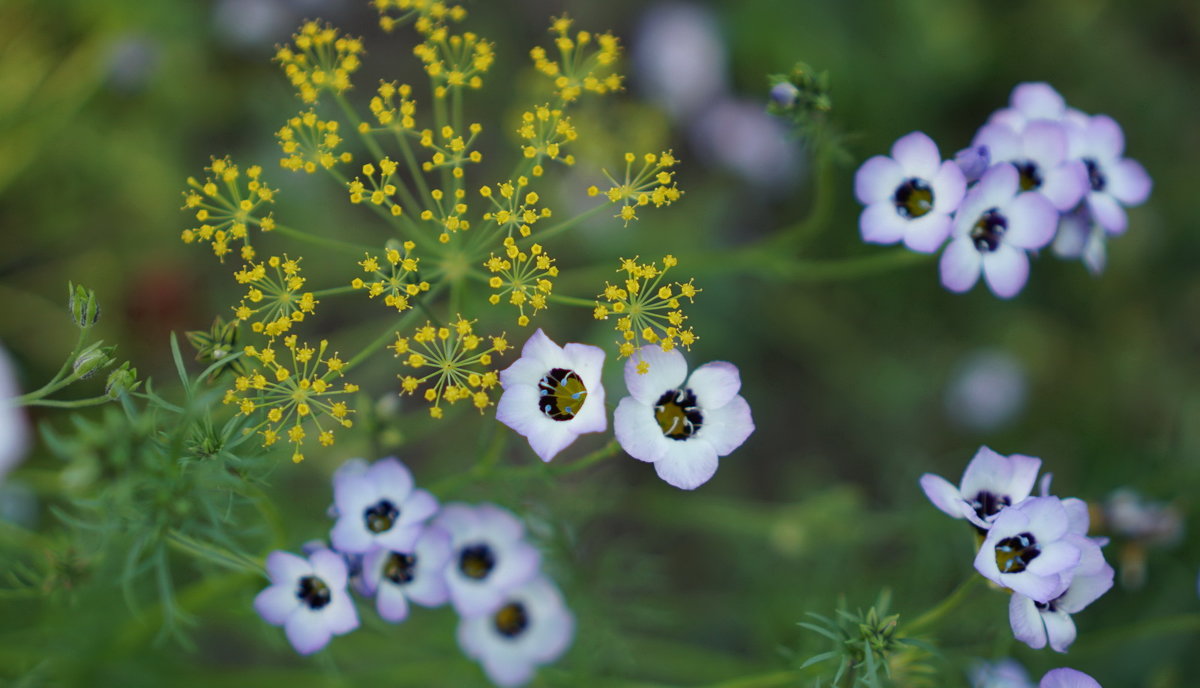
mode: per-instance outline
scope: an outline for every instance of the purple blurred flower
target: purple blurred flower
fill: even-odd
[[[991,165],[991,156],[990,151],[986,145],[978,145],[959,150],[954,157],[954,161],[959,167],[968,183],[977,182]]]
[[[1022,191],[1035,191],[1044,196],[1061,212],[1074,208],[1088,189],[1088,169],[1081,160],[1068,156],[1069,148],[1066,125],[1048,120],[1034,120],[1019,131],[1002,124],[986,124],[975,136],[972,146],[987,146],[992,162],[1010,162],[1020,173],[1020,186]]]
[[[952,161],[942,161],[936,144],[923,132],[913,132],[896,141],[891,150],[891,157],[875,156],[866,161],[855,174],[855,192],[858,200],[866,206],[860,217],[860,228],[864,242],[890,244],[902,241],[912,250],[925,253],[935,252],[950,234],[953,223],[951,217],[963,200],[966,184],[962,170]]]
[[[1067,116],[1069,111],[1066,106],[1064,98],[1049,84],[1042,82],[1026,82],[1017,85],[1010,96],[1009,107],[994,112],[989,119],[988,124],[1001,124],[1018,132],[1022,131],[1029,122],[1036,120],[1061,121]]]
[[[927,473],[921,477],[920,484],[927,497],[938,509],[955,518],[966,518],[980,529],[988,530],[1004,508],[1024,501],[1031,493],[1042,463],[1039,458],[1016,454],[1004,457],[984,445],[977,452],[965,470],[959,488],[939,476]]]
[[[319,550],[306,559],[284,551],[274,551],[267,557],[266,566],[272,585],[258,594],[253,607],[268,624],[284,627],[286,635],[297,652],[307,655],[322,649],[334,635],[341,635],[356,629],[359,623],[355,608],[347,591],[347,568],[341,556],[330,550]]]
[[[555,661],[570,645],[574,632],[574,618],[566,607],[558,590],[548,579],[539,576],[506,592],[497,610],[488,614],[464,618],[460,621],[457,633],[459,644],[469,658],[480,661],[489,678],[497,685],[506,687],[522,685],[531,679],[537,666]]]
[[[1127,229],[1127,216],[1124,208],[1139,205],[1148,199],[1152,186],[1152,181],[1143,166],[1135,160],[1123,157],[1124,139],[1122,129],[1112,118],[1103,114],[1075,120],[1068,126],[1070,156],[1085,165],[1088,185],[1084,200],[1091,215],[1109,234],[1121,234]]]
[[[1034,688],[1027,672],[1020,663],[1010,658],[993,662],[979,662],[972,667],[971,673],[971,688]]]
[[[15,370],[6,351],[0,345],[0,483],[4,480],[7,473],[23,460],[28,450],[29,442],[28,424],[23,409],[11,401],[22,394],[17,384]]]
[[[953,237],[940,259],[941,283],[953,292],[965,292],[975,285],[981,272],[993,293],[1002,298],[1011,298],[1022,289],[1028,279],[1029,261],[1025,251],[1039,249],[1051,242],[1059,214],[1043,195],[1020,191],[1020,174],[1011,164],[1003,163],[993,166],[967,194],[955,217]]]
[[[424,524],[438,510],[438,502],[434,496],[423,489],[414,489],[413,479],[408,469],[393,456],[375,462],[364,470],[361,463],[354,460],[334,475],[335,505],[338,518],[330,534],[333,547],[341,552],[364,554],[377,547],[385,547],[395,551],[410,551]]]
[[[434,521],[434,525],[446,531],[451,539],[451,555],[444,574],[452,603],[460,616],[469,617],[492,613],[499,609],[507,592],[537,575],[540,567],[540,554],[524,537],[524,526],[511,512],[489,503],[475,506],[454,503],[445,505]]]
[[[1070,668],[1059,668],[1047,672],[1040,681],[1039,688],[1103,688],[1096,680],[1086,674]]]
[[[1093,221],[1085,203],[1081,204],[1073,210],[1061,216],[1053,245],[1054,253],[1064,259],[1082,259],[1083,263],[1093,275],[1098,275],[1103,271],[1106,264],[1106,248],[1107,232]]]
[[[711,10],[699,5],[675,2],[656,4],[645,13],[634,36],[632,53],[636,80],[649,99],[660,104],[675,120],[688,120],[700,114],[728,90],[727,57],[718,22]]]
[[[444,573],[452,555],[450,537],[446,532],[435,526],[425,527],[412,550],[401,552],[379,547],[366,555],[363,561],[364,594],[376,597],[377,610],[381,617],[390,622],[397,623],[407,619],[409,601],[428,607],[440,606],[449,600],[449,592]]]

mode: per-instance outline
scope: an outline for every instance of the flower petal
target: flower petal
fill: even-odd
[[[1051,648],[1060,653],[1065,653],[1076,637],[1076,627],[1070,615],[1061,611],[1041,613]]]
[[[624,377],[627,388],[632,397],[651,408],[666,391],[679,388],[687,377],[687,365],[683,354],[677,349],[665,352],[656,344],[642,347],[633,353],[627,361],[624,370]],[[638,372],[638,365],[644,362],[649,367],[644,374]]]
[[[1011,298],[1021,291],[1028,279],[1029,261],[1025,251],[1002,242],[996,250],[982,256],[982,263],[985,280],[994,294],[1004,299]]]
[[[1020,136],[1021,148],[1021,156],[1037,163],[1042,167],[1043,171],[1055,167],[1064,160],[1067,154],[1067,136],[1063,125],[1057,122],[1048,120],[1031,121],[1025,128]]]
[[[961,237],[951,241],[943,253],[939,263],[940,276],[942,285],[953,292],[962,293],[971,289],[978,280],[981,271],[982,259],[980,255],[969,238]]]
[[[908,221],[903,241],[908,249],[921,253],[934,253],[939,249],[948,237],[953,227],[953,220],[949,215],[931,212],[919,218]]]
[[[601,377],[605,355],[604,350],[599,347],[578,343],[569,343],[564,346],[564,353],[571,364],[570,369],[575,371],[585,383],[590,394],[593,386],[598,385]]]
[[[877,155],[867,160],[857,171],[855,177],[855,193],[859,202],[865,205],[871,205],[884,202],[890,203],[895,191],[905,179],[904,171],[900,164],[891,158]]]
[[[919,482],[924,493],[936,508],[955,518],[963,518],[963,499],[957,487],[941,477],[930,473],[922,474]]]
[[[334,635],[341,635],[352,631],[358,628],[359,622],[355,605],[349,595],[344,589],[338,589],[327,606],[320,610],[324,617],[327,627]]]
[[[718,456],[726,456],[742,445],[755,429],[749,404],[739,394],[723,406],[715,409],[704,410],[701,429],[691,439],[707,442],[711,445]],[[662,437],[663,444],[669,447],[675,440]]]
[[[693,438],[689,440],[673,441],[673,446],[654,464],[657,474],[667,483],[684,490],[693,490],[706,482],[715,474],[719,461],[717,454],[712,445],[707,442]]]
[[[1046,646],[1047,642],[1046,629],[1034,600],[1018,593],[1013,593],[1010,598],[1009,609],[1010,624],[1014,637],[1034,649],[1040,649]]]
[[[296,592],[296,584],[294,580],[290,583],[273,585],[263,590],[256,596],[253,604],[256,611],[267,623],[277,626],[282,626],[287,621],[291,614],[297,610],[301,604]]]
[[[387,584],[380,587],[377,596],[377,611],[383,619],[392,623],[398,623],[404,621],[408,615],[408,603],[404,591],[396,585]]]
[[[531,447],[543,462],[549,462],[561,451],[574,442],[578,435],[570,426],[572,421],[551,421],[551,423],[542,425],[537,432],[531,433],[527,438]]]
[[[288,620],[285,626],[285,633],[296,651],[302,655],[309,655],[325,647],[330,641],[332,634],[322,614],[302,609],[300,613],[293,614]]]
[[[1088,191],[1089,187],[1088,175],[1086,166],[1080,160],[1071,160],[1044,171],[1044,177],[1042,185],[1038,188],[1038,192],[1050,200],[1055,209],[1061,212],[1073,209]]]
[[[895,142],[891,149],[892,158],[898,163],[903,170],[906,177],[913,177],[925,180],[930,180],[935,176],[942,161],[936,143],[927,135],[922,132],[916,131],[902,137]]]
[[[945,161],[931,181],[931,185],[934,196],[934,202],[933,213],[952,214],[961,204],[966,192],[966,179],[962,170],[958,164],[953,161]],[[984,153],[975,155],[987,155],[986,148]]]
[[[1039,688],[1101,688],[1100,684],[1094,679],[1086,674],[1070,668],[1058,668],[1050,671],[1045,674],[1039,684]]]
[[[411,473],[407,467],[394,457],[386,457],[375,462],[366,472],[365,479],[376,485],[377,493],[395,500],[404,501],[412,490],[414,482]]]
[[[493,683],[504,688],[510,688],[528,683],[532,679],[534,672],[534,664],[522,654],[514,653],[501,653],[497,652],[485,655],[482,660],[483,668]]]
[[[1081,556],[1080,550],[1074,545],[1065,541],[1060,540],[1048,543],[1039,543],[1040,554],[1027,565],[1026,570],[1038,576],[1049,576],[1068,571],[1078,564]]]
[[[277,550],[271,552],[266,559],[266,569],[272,583],[279,584],[292,585],[302,577],[313,572],[312,565],[307,559],[285,551]]]
[[[1086,200],[1088,210],[1098,223],[1111,235],[1120,235],[1126,231],[1128,220],[1125,210],[1112,195],[1102,192],[1092,192],[1087,195]]]
[[[1053,238],[1060,215],[1051,202],[1041,194],[1028,192],[1019,195],[1004,207],[1002,213],[1008,221],[1008,226],[1003,236],[1003,242],[1024,249],[1035,250],[1046,246]]]
[[[653,408],[641,403],[632,397],[624,397],[614,412],[613,425],[615,435],[619,443],[626,453],[638,460],[650,462],[658,461],[670,446],[666,443],[673,441],[666,438],[654,417]]]
[[[703,365],[694,370],[684,385],[693,391],[701,408],[707,410],[721,407],[737,396],[741,385],[739,371],[734,364],[723,361],[714,361]]]
[[[1063,116],[1065,108],[1065,100],[1055,89],[1045,82],[1026,82],[1017,85],[1010,96],[1010,105],[1030,119],[1057,119]]]
[[[497,404],[496,419],[522,436],[528,437],[540,430],[547,421],[551,422],[540,409],[539,405],[540,395],[537,387],[524,384],[515,384],[506,388]]]
[[[563,350],[548,337],[541,328],[538,328],[523,345],[521,357],[540,361],[544,364],[544,368],[548,370],[554,367],[563,354]]]
[[[860,232],[863,239],[866,243],[891,244],[900,241],[904,235],[910,221],[900,215],[893,204],[889,202],[882,202],[865,207],[860,216]]]
[[[1119,159],[1124,151],[1124,140],[1123,133],[1118,123],[1107,115],[1095,115],[1088,120],[1086,134],[1090,152],[1102,162]]]
[[[341,555],[331,550],[325,549],[313,553],[310,557],[313,573],[330,587],[336,590],[344,589],[348,579],[348,571],[345,561]]]
[[[362,554],[370,550],[374,544],[372,534],[366,529],[361,511],[352,513],[343,513],[338,519],[330,534],[330,539],[334,549],[340,552]]]
[[[1149,196],[1152,186],[1152,181],[1144,167],[1134,159],[1120,159],[1115,165],[1111,165],[1104,171],[1108,174],[1105,189],[1125,206],[1134,206],[1142,204]]]

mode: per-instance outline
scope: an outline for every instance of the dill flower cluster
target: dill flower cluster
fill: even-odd
[[[250,260],[256,256],[249,237],[248,226],[256,225],[265,232],[274,229],[275,223],[271,212],[261,213],[263,206],[274,203],[275,191],[260,180],[262,168],[256,165],[248,167],[244,173],[228,157],[214,158],[205,169],[207,173],[202,183],[192,176],[187,179],[188,190],[183,192],[184,200],[183,209],[192,212],[199,225],[183,231],[180,238],[186,243],[209,242],[214,254],[222,260],[231,250],[230,243],[241,242],[240,254],[243,260]]]

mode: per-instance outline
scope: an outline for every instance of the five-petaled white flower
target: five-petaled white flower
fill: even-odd
[[[400,552],[378,547],[363,558],[363,585],[365,594],[375,596],[377,611],[383,619],[395,623],[403,621],[408,617],[409,601],[428,607],[440,606],[449,600],[449,592],[444,573],[452,554],[449,534],[435,526],[426,526],[411,551]]]
[[[338,518],[331,532],[332,544],[339,552],[365,554],[378,546],[401,552],[410,551],[421,531],[424,523],[437,511],[438,501],[426,490],[414,488],[413,479],[408,469],[394,457],[386,457],[367,467],[361,460],[349,460],[334,476],[335,507]]]
[[[341,635],[358,628],[359,622],[355,607],[346,589],[348,576],[346,564],[340,555],[328,549],[315,552],[307,559],[282,551],[274,551],[267,557],[266,566],[272,585],[258,594],[254,602],[255,610],[271,625],[284,626],[286,635],[297,652],[306,656],[326,646],[333,635]]]
[[[700,366],[688,377],[685,357],[676,349],[666,352],[657,346],[646,346],[635,352],[626,363],[624,377],[631,396],[622,398],[614,414],[615,435],[624,450],[636,459],[653,463],[659,476],[674,487],[691,490],[708,481],[716,471],[719,457],[727,455],[744,443],[754,429],[749,404],[738,394],[741,384],[738,369],[730,363],[719,361]]]
[[[927,473],[921,477],[920,484],[927,497],[939,509],[955,518],[966,518],[978,527],[987,530],[1003,508],[1016,504],[1030,496],[1042,461],[1038,458],[1018,454],[1003,456],[983,445],[965,469],[959,488],[939,476]]]
[[[540,554],[524,537],[524,525],[511,512],[491,504],[472,506],[459,503],[444,505],[433,524],[445,530],[451,538],[451,555],[444,571],[451,601],[459,615],[467,617],[493,613],[501,606],[507,591],[537,575],[540,565]]]
[[[537,666],[556,660],[570,645],[574,630],[574,620],[554,585],[544,577],[539,576],[507,592],[498,608],[493,613],[461,619],[458,629],[458,642],[467,656],[481,662],[486,673],[493,682],[504,687],[517,686],[530,681]]]
[[[496,418],[526,438],[537,455],[547,462],[583,433],[603,432],[607,426],[604,389],[601,383],[601,375],[605,352],[598,347],[571,342],[560,348],[539,328],[524,345],[521,357],[499,375],[504,392],[498,403]]]
[[[1042,603],[1047,603],[1063,594],[1070,583],[1072,572],[1080,561],[1083,549],[1091,541],[1071,531],[1071,519],[1061,500],[1055,497],[1032,497],[999,512],[977,554],[974,563],[976,570],[991,581]]]

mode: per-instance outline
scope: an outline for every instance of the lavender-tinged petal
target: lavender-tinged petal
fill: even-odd
[[[1002,210],[1008,221],[1008,227],[1003,238],[1003,242],[1023,249],[1036,250],[1044,247],[1053,239],[1059,218],[1059,213],[1048,199],[1038,193],[1021,193]]]
[[[307,610],[291,615],[285,626],[286,635],[296,651],[302,655],[309,655],[325,647],[330,641],[332,634],[322,615]]]
[[[277,626],[283,625],[301,604],[296,594],[295,582],[290,584],[283,583],[266,588],[256,596],[253,605],[256,611],[267,623]]]
[[[926,473],[921,476],[919,483],[924,493],[934,506],[943,512],[955,518],[963,518],[965,513],[965,505],[959,490],[953,485],[943,478],[934,474]]]
[[[1087,195],[1086,200],[1088,210],[1097,222],[1101,226],[1111,235],[1121,235],[1127,230],[1127,216],[1124,209],[1113,196],[1102,192],[1094,192]]]
[[[1076,566],[1080,562],[1081,552],[1077,546],[1061,540],[1047,543],[1039,543],[1040,554],[1027,564],[1026,570],[1037,576],[1049,576],[1068,571]]]
[[[375,484],[379,492],[395,500],[405,500],[413,488],[414,483],[410,470],[394,457],[388,457],[375,462],[366,473],[365,479]]]
[[[521,358],[527,358],[540,361],[544,364],[546,370],[552,369],[563,355],[562,349],[555,343],[539,327],[530,337],[523,346]]]
[[[1056,497],[1034,497],[1023,503],[1021,511],[1029,521],[1028,529],[1036,536],[1039,542],[1050,542],[1058,540],[1068,533],[1070,523],[1066,509],[1062,505],[1061,500]]]
[[[406,526],[420,524],[426,521],[436,513],[439,507],[438,500],[428,491],[419,488],[412,491],[404,502],[400,516],[399,525]]]
[[[539,359],[533,358],[519,358],[508,367],[499,373],[501,385],[506,390],[514,386],[521,385],[536,387],[544,375],[551,369]]]
[[[1110,117],[1106,115],[1095,115],[1088,122],[1086,135],[1092,153],[1102,162],[1119,159],[1124,151],[1124,137],[1120,126]]]
[[[341,555],[331,550],[326,549],[315,553],[311,556],[312,568],[314,574],[321,579],[330,587],[334,589],[341,589],[346,586],[348,578],[348,571],[345,561]]]
[[[1029,123],[1021,135],[1021,156],[1034,161],[1045,169],[1055,167],[1064,160],[1067,154],[1067,135],[1063,126],[1057,122],[1046,120],[1037,120]]]
[[[417,540],[421,534],[423,528],[422,524],[402,525],[396,523],[388,530],[375,535],[373,539],[373,546],[396,552],[411,552],[415,546]]]
[[[578,434],[574,432],[567,422],[550,421],[552,423],[544,424],[537,432],[530,434],[527,438],[533,450],[543,462],[549,462],[560,452],[576,440]]]
[[[524,525],[521,520],[510,511],[506,509],[490,503],[486,503],[474,507],[477,523],[482,526],[481,530],[488,535],[500,541],[512,541],[519,540],[524,537]]]
[[[1011,476],[1008,488],[1008,494],[1015,505],[1030,495],[1037,478],[1037,474],[1043,464],[1040,458],[1017,454],[1008,457],[1011,467]]]
[[[1003,574],[998,582],[1017,592],[1025,595],[1039,602],[1046,603],[1058,597],[1065,591],[1067,584],[1066,578],[1060,575],[1038,576],[1027,572],[1012,574]]]
[[[430,573],[423,576],[420,575],[409,584],[406,591],[407,596],[411,601],[426,607],[435,607],[445,604],[449,599],[449,589],[443,576]]]
[[[1058,601],[1059,608],[1069,613],[1076,613],[1084,609],[1105,594],[1113,587],[1114,571],[1111,566],[1105,564],[1100,572],[1088,575],[1075,575],[1067,591]]]
[[[1028,279],[1029,267],[1028,257],[1023,250],[1002,242],[995,251],[982,255],[983,273],[988,286],[996,296],[1006,299],[1011,298],[1021,291]]]
[[[959,151],[955,154],[954,163],[958,166],[965,181],[970,182],[976,181],[981,177],[991,164],[990,149],[985,145],[974,145]],[[935,197],[935,201],[940,200]]]
[[[341,635],[352,631],[359,627],[359,623],[356,608],[348,593],[338,588],[329,604],[321,610],[328,628],[335,635]]]
[[[1057,119],[1063,116],[1065,108],[1065,100],[1055,89],[1045,82],[1028,82],[1017,85],[1010,96],[1010,104],[1029,119]]]
[[[970,239],[963,237],[951,241],[943,253],[939,263],[941,282],[947,289],[959,293],[965,292],[972,288],[979,278],[982,262],[982,258]]]
[[[988,149],[991,163],[1012,161],[1021,157],[1021,148],[1020,137],[1016,128],[1003,124],[987,124],[977,132],[972,142],[973,147],[983,146]]]
[[[1098,275],[1103,272],[1106,262],[1106,233],[1097,229],[1091,232],[1084,250],[1083,257],[1084,264],[1093,275]]]
[[[1090,188],[1086,166],[1080,160],[1071,160],[1045,171],[1043,182],[1038,191],[1048,199],[1058,211],[1063,212],[1068,211],[1076,206]]]
[[[289,585],[312,572],[312,565],[308,560],[286,551],[277,550],[270,553],[266,560],[266,569],[272,583]]]
[[[1111,165],[1106,168],[1107,177],[1105,190],[1127,207],[1140,205],[1149,197],[1152,187],[1152,180],[1142,165],[1135,160],[1126,158],[1118,161],[1115,165]]]
[[[588,387],[590,396],[593,386],[599,386],[605,357],[605,351],[599,347],[578,343],[567,343],[562,350],[571,364],[570,368],[576,372]]]
[[[336,507],[340,515],[352,514],[359,514],[363,509],[377,500],[379,495],[375,485],[367,477],[367,472],[360,474],[346,475],[334,483],[334,495]]]
[[[1100,684],[1094,679],[1086,674],[1070,668],[1059,668],[1050,671],[1045,674],[1039,684],[1039,688],[1101,688]]]
[[[739,370],[735,365],[724,361],[714,361],[703,365],[694,370],[686,382],[686,387],[694,392],[701,407],[705,409],[718,408],[725,405],[735,397],[740,390],[741,384]]]
[[[517,541],[504,554],[504,558],[490,576],[490,584],[498,590],[508,590],[529,580],[538,574],[541,561],[541,556],[538,550],[532,545],[524,541]]]
[[[542,427],[547,418],[541,411],[539,407],[540,396],[537,387],[524,384],[515,384],[506,388],[497,404],[496,419],[522,436],[529,437],[537,433]]]
[[[969,210],[970,216],[966,218],[969,226],[975,222],[979,214],[991,208],[1002,207],[1009,203],[1019,191],[1020,176],[1016,168],[1008,162],[992,165],[964,200],[962,210]]]
[[[1040,649],[1046,646],[1047,642],[1046,629],[1036,605],[1032,599],[1020,594],[1015,593],[1010,596],[1009,611],[1010,625],[1015,638],[1033,649]]]
[[[497,652],[485,655],[482,661],[484,670],[493,683],[504,688],[511,688],[527,683],[532,679],[534,672],[534,665],[521,654]]]
[[[687,377],[687,365],[685,357],[677,348],[664,352],[657,344],[640,347],[627,361],[624,370],[624,378],[628,391],[638,401],[648,406],[653,406],[665,391],[680,387]],[[647,372],[639,374],[638,369],[640,363],[646,363],[648,367]]]
[[[1061,503],[1067,516],[1068,522],[1068,532],[1083,536],[1087,534],[1090,524],[1090,517],[1087,505],[1082,499],[1075,498],[1062,499]]]
[[[705,410],[701,429],[692,438],[709,443],[718,456],[726,456],[741,446],[755,430],[750,407],[743,397],[737,395],[726,404],[718,408]],[[677,440],[662,438],[664,443],[673,443]]]
[[[1061,611],[1042,613],[1042,619],[1046,629],[1050,647],[1057,652],[1065,653],[1076,637],[1076,627],[1070,615]]]
[[[903,136],[894,143],[891,150],[892,157],[902,168],[906,177],[913,177],[926,180],[932,179],[936,174],[942,161],[936,143],[924,133],[917,131]]]
[[[361,554],[367,552],[373,547],[374,543],[372,536],[366,529],[361,511],[352,513],[345,513],[340,516],[330,534],[331,542],[334,548],[340,552]]]
[[[905,178],[904,171],[900,164],[891,158],[883,156],[874,156],[866,161],[858,170],[855,176],[855,194],[860,203],[867,205],[886,202],[890,203],[895,191],[903,182]]]
[[[945,242],[953,227],[953,221],[949,215],[931,212],[921,217],[909,221],[904,235],[904,244],[911,250],[922,253],[935,253]]]
[[[860,215],[860,232],[864,242],[879,244],[892,244],[901,240],[904,236],[909,220],[900,215],[894,205],[890,201],[873,204],[865,208]]]
[[[381,618],[392,623],[400,623],[406,619],[409,611],[408,602],[403,590],[394,585],[388,584],[381,587],[377,596],[377,610]]]
[[[667,443],[672,441],[664,437],[662,430],[655,420],[652,407],[641,403],[632,397],[625,397],[620,402],[614,413],[613,422],[614,433],[620,445],[630,456],[641,461],[652,462],[658,461],[668,448]]]
[[[719,462],[715,449],[707,442],[692,439],[677,442],[654,464],[656,471],[660,478],[675,487],[686,490],[693,490],[706,482],[715,474]]]
[[[945,161],[940,167],[937,173],[931,180],[931,186],[934,196],[934,202],[933,213],[946,214],[953,213],[961,204],[966,192],[966,177],[959,165],[952,161]],[[987,158],[986,146],[982,157]],[[982,175],[982,168],[978,173]]]
[[[961,492],[964,499],[973,498],[981,491],[986,491],[996,495],[1006,495],[1012,480],[1013,464],[1009,459],[986,446],[981,446],[967,466],[960,482]]]
[[[1077,259],[1083,255],[1091,233],[1091,225],[1090,218],[1084,213],[1071,213],[1061,216],[1052,247],[1055,254],[1061,258],[1068,259]]]

